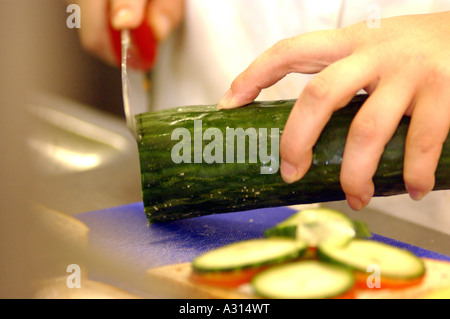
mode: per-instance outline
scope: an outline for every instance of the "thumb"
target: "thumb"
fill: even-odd
[[[113,27],[118,30],[127,29],[133,29],[138,27],[142,22],[144,18],[145,11],[146,5],[146,0],[110,0],[110,5],[111,23]]]

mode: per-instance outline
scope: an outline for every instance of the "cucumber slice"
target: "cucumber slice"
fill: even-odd
[[[316,247],[320,244],[325,243],[329,244],[344,245],[350,240],[354,238],[358,235],[367,235],[368,229],[364,223],[352,221],[348,216],[336,210],[325,208],[312,208],[299,211],[274,227],[269,229],[265,233],[265,237],[272,237],[277,236],[293,238],[307,242],[309,246]]]
[[[198,272],[227,271],[238,270],[252,267],[257,267],[281,262],[294,259],[299,257],[306,251],[307,247],[306,243],[286,238],[262,238],[243,241],[227,245],[205,253],[199,256],[193,260],[193,269]]]
[[[355,230],[356,239],[357,238],[370,238],[372,235],[368,226],[365,222],[358,220],[353,220],[353,226]]]
[[[252,280],[251,285],[256,294],[266,298],[281,299],[322,299],[336,297],[342,295],[354,287],[354,277],[352,273],[349,269],[335,265],[323,263],[318,261],[300,261],[278,266],[272,267],[256,275]]]
[[[382,243],[374,241],[358,239],[354,239],[347,245],[343,247],[334,247],[325,245],[321,245],[318,249],[318,255],[320,259],[346,266],[358,271],[367,272],[370,265],[375,265],[379,267],[381,277],[404,280],[418,278],[424,275],[425,271],[425,267],[422,260],[409,251]]]

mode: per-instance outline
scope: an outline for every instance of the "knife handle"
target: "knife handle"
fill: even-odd
[[[135,29],[130,30],[129,64],[131,68],[144,71],[149,71],[154,65],[157,53],[157,40],[147,20],[144,17],[142,24]],[[113,52],[117,63],[120,67],[121,63],[121,31],[113,28],[109,18],[108,28],[111,39]]]

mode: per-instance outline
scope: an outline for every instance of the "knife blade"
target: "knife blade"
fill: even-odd
[[[136,121],[131,109],[130,102],[130,96],[129,87],[130,83],[128,75],[128,57],[130,45],[130,30],[122,30],[121,33],[121,72],[122,90],[124,113],[125,117],[127,126],[130,130],[133,135],[137,138],[138,136],[136,125]]]
[[[113,28],[110,22],[109,27],[113,51],[121,70],[122,91],[124,112],[127,126],[136,139],[138,139],[137,127],[135,117],[136,114],[148,110],[149,93],[148,90],[144,89],[145,75],[153,66],[156,59],[157,49],[157,40],[147,20],[145,18],[139,27],[134,29],[118,31]]]

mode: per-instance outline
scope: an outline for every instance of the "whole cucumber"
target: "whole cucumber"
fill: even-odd
[[[349,127],[354,116],[368,95],[356,95],[347,106],[334,113],[314,147],[312,164],[306,175],[297,183],[287,184],[282,180],[279,170],[279,142],[285,123],[296,100],[255,102],[241,108],[228,110],[217,110],[215,105],[205,106],[190,106],[140,114],[136,116],[139,136],[138,145],[142,183],[142,193],[145,212],[150,223],[160,222],[212,214],[249,210],[259,208],[332,201],[345,199],[339,180],[342,157]],[[394,135],[386,147],[373,180],[375,184],[375,196],[387,196],[406,193],[403,177],[403,166],[405,139],[409,125],[409,118],[404,116]],[[436,173],[435,190],[450,189],[450,138],[446,139]]]

